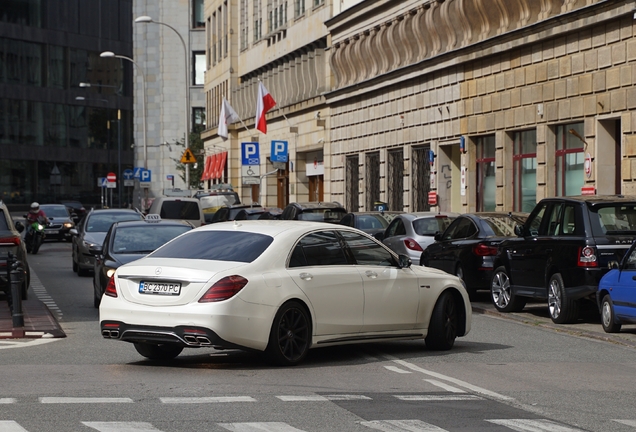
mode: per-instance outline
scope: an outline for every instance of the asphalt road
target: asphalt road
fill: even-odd
[[[40,342],[24,341],[22,346],[0,350],[0,432],[85,431],[121,432],[252,431],[358,432],[375,430],[390,431],[636,431],[636,412],[633,408],[636,377],[635,349],[630,346],[580,335],[570,329],[552,328],[542,321],[539,311],[503,318],[487,313],[474,315],[473,331],[448,352],[427,351],[422,341],[354,345],[313,350],[301,366],[290,368],[270,367],[258,355],[232,350],[199,349],[186,351],[171,363],[146,362],[129,344],[101,339],[97,312],[92,303],[92,277],[79,277],[72,272],[70,243],[46,243],[38,255],[29,257],[29,263],[57,307],[66,338]]]

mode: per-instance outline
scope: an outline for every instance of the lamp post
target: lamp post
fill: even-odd
[[[185,82],[186,86],[185,103],[185,148],[188,149],[189,147],[190,119],[189,106],[190,104],[189,99],[189,93],[190,89],[189,82],[189,59],[187,46],[182,36],[175,28],[168,24],[163,22],[153,20],[153,18],[149,16],[141,16],[135,19],[135,23],[156,23],[168,27],[177,34],[183,46],[185,58]],[[185,181],[187,189],[190,189],[189,180],[189,164],[185,164]]]
[[[136,67],[142,78],[142,113],[143,137],[144,159],[144,164],[143,166],[146,171],[147,167],[147,127],[146,104],[146,85],[145,76],[143,70],[132,58],[114,53],[109,51],[105,51],[100,54],[100,57],[107,58],[117,58],[129,61]],[[118,173],[120,185],[123,184],[121,177],[121,173]],[[121,186],[119,192],[121,198]],[[121,153],[121,145],[119,150]],[[118,117],[120,114],[118,110]],[[121,199],[120,200],[120,206],[121,204]]]

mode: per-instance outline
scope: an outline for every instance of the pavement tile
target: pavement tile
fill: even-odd
[[[14,327],[12,313],[6,300],[7,299],[0,295],[0,339],[31,338],[58,338],[67,337],[56,319],[45,304],[39,300],[33,299],[22,301],[22,309],[24,326]]]

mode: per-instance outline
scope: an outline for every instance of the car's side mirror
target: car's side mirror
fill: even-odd
[[[441,233],[437,232],[434,237],[434,240],[437,241],[441,241],[442,239]]]
[[[514,232],[517,236],[522,237],[523,235],[523,227],[519,225],[515,225],[514,230]]]
[[[411,267],[412,263],[411,259],[406,255],[402,254],[401,253],[398,257],[398,264],[399,268],[407,268]]]
[[[608,262],[608,267],[610,270],[615,269],[619,269],[620,266],[618,261],[613,260]]]
[[[384,238],[384,232],[379,232],[374,234],[374,239],[375,237],[378,241],[382,241]]]
[[[77,235],[79,234],[76,228],[73,228],[69,230],[69,233],[72,235]]]
[[[16,221],[15,223],[15,227],[18,232],[21,233],[22,233],[25,228],[24,224],[21,222],[20,221]]]
[[[93,256],[98,256],[102,254],[102,245],[91,245],[89,248],[89,253]]]

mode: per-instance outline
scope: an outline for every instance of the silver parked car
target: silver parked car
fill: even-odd
[[[113,223],[122,221],[143,220],[143,215],[136,210],[128,209],[99,209],[91,210],[82,220],[76,228],[71,229],[72,239],[72,263],[73,271],[78,273],[79,276],[84,276],[94,269],[95,257],[89,250],[90,246],[102,245],[108,231]]]
[[[455,213],[416,212],[401,214],[396,216],[386,229],[382,238],[383,243],[398,254],[403,254],[409,256],[414,263],[419,263],[421,254],[424,249],[435,241],[435,234],[443,232],[459,214]]]

